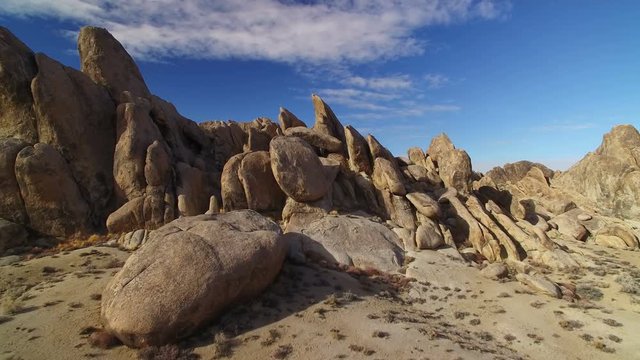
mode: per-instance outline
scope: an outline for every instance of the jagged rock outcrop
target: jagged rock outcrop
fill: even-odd
[[[470,189],[473,174],[471,161],[466,151],[456,148],[446,134],[440,134],[433,139],[427,151],[428,155],[437,166],[440,178],[442,179],[446,187],[452,187],[463,193],[468,193]]]
[[[254,297],[264,290],[275,278],[279,272],[286,254],[286,243],[282,240],[280,226],[251,210],[244,210],[215,215],[205,215],[178,219],[153,232],[145,244],[129,258],[123,267],[109,283],[102,294],[101,316],[106,329],[128,346],[141,347],[166,344],[187,336],[213,319],[230,305]]]
[[[347,150],[349,161],[349,166],[351,170],[358,173],[363,172],[369,175],[372,173],[373,166],[368,145],[365,139],[356,129],[349,125],[344,128]]]
[[[330,107],[317,95],[313,94],[312,97],[312,101],[314,106],[315,116],[315,122],[313,129],[318,132],[338,139],[343,145],[342,152],[344,152],[344,146],[346,143],[344,128]]]
[[[595,203],[609,197],[619,197],[610,203],[611,214],[634,215],[640,186],[636,178],[640,136],[632,127],[615,128],[600,149],[560,177],[542,165],[524,161],[497,168],[482,176],[473,172],[469,156],[464,150],[456,148],[445,134],[433,138],[426,152],[419,148],[410,148],[406,157],[397,157],[370,134],[366,138],[350,125],[344,126],[333,111],[317,94],[312,96],[316,122],[311,129],[287,109],[280,108],[279,125],[262,116],[250,122],[212,121],[197,124],[181,115],[172,104],[150,93],[135,62],[105,29],[83,28],[78,39],[82,72],[68,68],[41,54],[35,55],[5,29],[0,29],[0,75],[8,81],[0,85],[0,150],[0,183],[7,195],[0,199],[0,217],[44,233],[62,237],[78,232],[100,231],[105,224],[109,232],[127,234],[156,229],[178,218],[222,211],[253,209],[281,219],[288,232],[301,231],[333,214],[357,213],[386,223],[396,243],[417,251],[449,246],[471,254],[470,258],[493,261],[535,261],[557,269],[578,266],[577,262],[556,243],[554,236],[579,239],[627,249],[638,247],[636,231],[622,222],[603,215]],[[598,168],[599,173],[586,179],[589,165]],[[63,189],[52,195],[47,190],[55,184]],[[574,195],[575,189],[586,193],[586,198]],[[359,253],[355,241],[350,252]],[[396,269],[386,259],[385,268]],[[584,186],[573,186],[573,180],[581,182]],[[620,180],[609,173],[622,173]],[[342,260],[345,251],[337,250]]]
[[[585,199],[587,204],[594,206],[606,215],[632,219],[640,218],[640,133],[632,125],[621,125],[615,127],[603,137],[603,143],[593,152],[588,154],[580,161],[565,172],[554,178],[553,185],[571,193],[576,199]]]
[[[81,192],[91,210],[91,217],[96,228],[101,227],[105,218],[112,210],[113,177],[112,170],[115,142],[115,105],[105,88],[96,84],[84,74],[71,68],[64,66],[42,54],[35,55],[38,72],[31,84],[39,138],[40,142],[52,145],[64,157]]]
[[[127,91],[136,97],[142,97],[150,99],[151,94],[135,62],[120,43],[106,29],[88,26],[81,29],[78,39],[78,47],[81,65],[81,71],[86,74],[96,83],[105,87],[116,102],[120,102],[122,92]]]
[[[71,170],[60,153],[51,145],[40,143],[23,148],[18,154],[15,163],[16,178],[20,188],[21,194],[29,220],[29,226],[39,232],[59,237],[67,237],[81,231],[85,231],[90,228],[89,207],[82,195],[72,175]]]
[[[19,152],[28,145],[25,141],[14,138],[5,138],[0,140],[0,189],[2,189],[2,196],[0,196],[0,217],[13,222],[21,224],[28,224],[28,218],[15,174],[15,166],[16,158]]]
[[[278,119],[281,129],[284,133],[288,128],[297,127],[307,127],[305,123],[288,110],[282,107],[280,107],[279,115]]]
[[[541,170],[545,178],[550,179],[554,177],[554,171],[542,164],[524,160],[513,163],[508,163],[500,167],[495,167],[486,173],[484,176],[491,179],[493,183],[499,186],[508,183],[515,184],[528,174],[531,168],[535,167]]]
[[[37,68],[33,52],[7,29],[0,26],[0,138],[13,137],[32,144],[36,143],[38,139],[35,115],[33,111],[33,100],[30,85],[37,72]]]

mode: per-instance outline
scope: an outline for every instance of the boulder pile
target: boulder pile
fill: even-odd
[[[141,229],[154,230],[180,217],[249,208],[282,220],[286,231],[298,231],[333,211],[344,213],[360,211],[383,220],[401,238],[404,249],[432,249],[442,246],[471,246],[487,260],[537,258],[556,249],[545,233],[553,229],[581,241],[591,237],[612,246],[637,248],[636,234],[621,222],[607,216],[630,218],[637,216],[640,134],[632,126],[620,126],[607,135],[602,146],[564,174],[557,174],[540,164],[521,162],[494,169],[483,176],[473,171],[468,153],[455,147],[445,133],[434,138],[427,149],[410,148],[406,157],[396,157],[372,135],[363,136],[352,125],[344,126],[329,106],[317,95],[311,96],[316,118],[311,128],[287,109],[280,108],[279,125],[264,117],[244,124],[232,121],[195,122],[180,115],[173,105],[151,93],[134,61],[117,40],[102,28],[84,27],[78,36],[81,71],[63,65],[43,54],[35,54],[6,29],[0,27],[0,149],[1,219],[27,227],[33,234],[64,238],[77,234],[104,232],[124,234]],[[609,230],[614,222],[620,231]]]

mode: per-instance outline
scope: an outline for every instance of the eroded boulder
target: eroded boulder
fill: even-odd
[[[188,336],[217,317],[228,307],[254,297],[264,290],[276,277],[283,263],[287,248],[277,224],[251,210],[243,210],[222,214],[180,218],[153,232],[144,246],[131,255],[120,272],[109,282],[102,295],[101,317],[106,330],[116,336],[125,344],[132,347],[141,347],[166,344]]]
[[[66,237],[79,232],[88,232],[92,230],[89,219],[89,207],[80,192],[69,167],[62,156],[51,145],[39,143],[25,148],[18,153],[15,165],[16,177],[30,222],[29,225],[34,229],[42,233],[60,237]]]
[[[330,189],[333,179],[328,179],[323,165],[311,146],[301,139],[296,137],[286,137],[280,136],[275,138],[271,141],[270,148],[270,153],[271,165],[274,177],[282,190],[290,197],[297,201],[304,202],[317,200],[323,197]]]
[[[299,231],[300,235],[293,238],[298,244],[298,249],[308,258],[326,261],[331,264],[338,263],[344,265],[365,268],[374,268],[384,271],[396,271],[402,266],[403,260],[402,241],[394,232],[383,225],[372,221],[364,217],[340,215],[335,216],[330,215],[312,222]]]

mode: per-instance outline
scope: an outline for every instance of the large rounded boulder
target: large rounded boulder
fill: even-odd
[[[297,257],[301,255],[316,261],[325,261],[332,264],[336,263],[349,266],[355,266],[361,268],[372,268],[390,272],[399,270],[403,263],[404,252],[401,247],[402,241],[393,231],[381,224],[364,217],[345,215],[323,217],[306,225],[296,233],[287,234],[292,240],[291,252]]]
[[[137,347],[165,344],[189,335],[212,320],[228,307],[256,296],[271,284],[281,269],[287,250],[279,225],[251,210],[243,210],[215,215],[204,215],[180,218],[153,232],[145,246],[133,254],[103,292],[101,315],[105,328],[128,346]]]
[[[297,137],[286,137],[280,136],[274,138],[270,144],[270,157],[273,174],[280,188],[290,197],[297,201],[302,202],[314,201],[320,199],[327,193],[331,186],[334,179],[327,176],[324,166],[312,147],[302,139]]]

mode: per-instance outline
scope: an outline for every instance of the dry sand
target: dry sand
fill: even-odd
[[[397,292],[395,284],[377,277],[358,276],[313,265],[298,265],[287,263],[277,281],[258,299],[233,309],[211,326],[175,347],[147,350],[147,358],[152,352],[168,354],[182,352],[182,358],[210,359],[225,356],[235,359],[587,359],[640,359],[640,305],[630,294],[621,292],[621,285],[614,280],[624,274],[640,274],[640,257],[638,252],[614,250],[588,244],[556,240],[580,256],[587,268],[567,273],[548,273],[549,279],[577,284],[580,293],[592,299],[573,302],[533,293],[513,279],[496,281],[484,278],[476,267],[454,256],[451,251],[424,251],[408,254],[416,259],[408,265],[407,275],[416,279]],[[99,328],[100,294],[105,285],[126,259],[129,253],[108,247],[91,247],[0,266],[1,311],[9,314],[0,318],[0,359],[137,359],[141,354],[137,351],[120,345],[107,350],[91,347],[87,339],[92,327]]]

